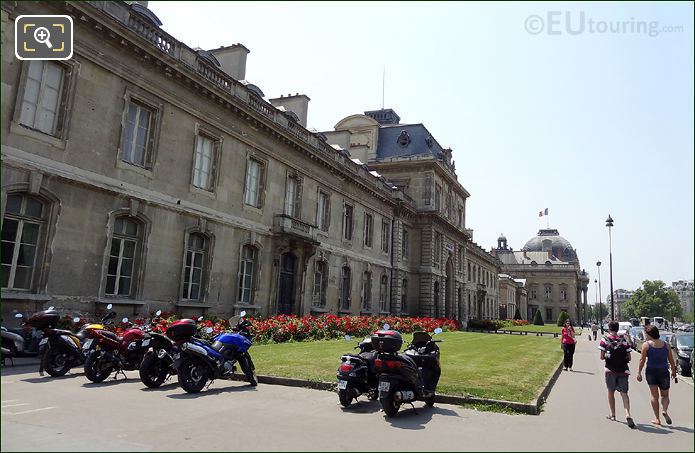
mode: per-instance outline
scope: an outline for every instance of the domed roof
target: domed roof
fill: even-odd
[[[507,241],[507,238],[503,235],[505,234],[501,233],[497,240],[500,241]]]
[[[522,250],[525,251],[550,251],[555,257],[564,261],[568,261],[576,258],[576,254],[570,242],[560,235],[559,234],[557,229],[541,229],[536,237],[531,238],[524,246]]]

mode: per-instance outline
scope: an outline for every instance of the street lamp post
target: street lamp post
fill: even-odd
[[[615,320],[614,311],[614,296],[612,274],[612,244],[611,229],[613,226],[613,220],[609,214],[608,218],[606,220],[606,227],[608,227],[609,237],[609,267],[610,285],[611,315],[611,320]]]
[[[602,336],[604,332],[603,326],[602,317],[601,303],[602,305],[601,292],[600,271],[601,262],[597,260],[596,266],[597,264],[598,286],[598,297],[599,301],[598,306],[598,311],[599,323],[601,330]]]

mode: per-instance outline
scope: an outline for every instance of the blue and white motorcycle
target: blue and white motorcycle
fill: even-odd
[[[194,337],[180,346],[180,354],[174,365],[176,367],[179,383],[184,390],[189,393],[199,393],[209,381],[211,382],[215,379],[233,379],[237,362],[251,386],[257,386],[257,378],[254,365],[248,351],[252,345],[251,336],[251,322],[245,319],[246,312],[242,311],[235,324],[231,333],[223,333],[213,338],[212,343]],[[212,332],[212,328],[208,328],[207,333]],[[230,324],[235,323],[233,318]]]

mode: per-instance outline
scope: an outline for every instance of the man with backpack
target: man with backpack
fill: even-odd
[[[632,350],[629,343],[625,337],[617,334],[619,327],[619,323],[613,320],[608,323],[608,335],[601,339],[598,347],[601,352],[600,355],[601,360],[605,361],[605,380],[608,391],[608,399],[610,410],[610,414],[607,418],[614,421],[616,420],[615,413],[615,391],[619,392],[621,396],[626,415],[626,420],[629,427],[634,429],[636,426],[630,414],[630,405],[628,393],[629,363]]]

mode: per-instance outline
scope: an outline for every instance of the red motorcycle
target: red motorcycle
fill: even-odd
[[[95,383],[103,382],[112,372],[119,373],[128,370],[137,370],[150,347],[152,337],[138,328],[131,327],[123,332],[122,337],[108,331],[88,329],[88,333],[92,335],[96,344],[95,349],[86,360],[84,367],[86,378]],[[128,318],[123,318],[122,323],[128,323]]]

